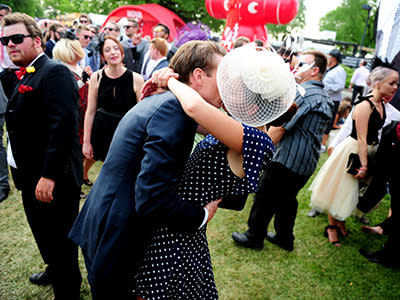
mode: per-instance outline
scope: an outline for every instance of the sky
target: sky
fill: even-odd
[[[303,36],[311,38],[321,38],[319,31],[319,19],[323,16],[328,12],[337,8],[342,2],[342,0],[304,0],[306,8],[305,16],[306,18],[306,25],[303,31]]]

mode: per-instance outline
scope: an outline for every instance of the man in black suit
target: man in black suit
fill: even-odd
[[[68,68],[49,59],[43,52],[43,43],[41,31],[34,19],[25,14],[15,13],[4,18],[2,22],[4,30],[0,41],[6,48],[10,59],[19,67],[29,67],[18,72],[20,80],[9,100],[6,115],[7,130],[13,158],[8,161],[13,167],[13,176],[15,184],[21,191],[26,216],[44,262],[48,265],[45,272],[32,275],[29,280],[36,285],[52,284],[56,299],[79,299],[81,279],[78,263],[78,248],[66,237],[78,212],[80,187],[82,180],[82,168],[77,131],[78,91],[77,85]]]
[[[400,267],[400,259],[398,253],[398,243],[400,236],[400,219],[399,215],[400,195],[400,175],[399,171],[400,167],[400,123],[396,121],[385,128],[378,150],[375,156],[375,163],[376,167],[373,173],[374,178],[378,178],[376,185],[374,187],[378,186],[380,181],[385,186],[386,182],[388,182],[391,196],[391,206],[392,210],[391,223],[391,231],[388,239],[381,250],[374,252],[370,252],[360,249],[360,253],[370,261],[372,262],[381,264],[386,267]],[[373,191],[365,200],[379,200],[385,194]]]

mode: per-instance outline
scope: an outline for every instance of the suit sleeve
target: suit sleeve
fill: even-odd
[[[138,176],[135,189],[136,209],[139,214],[156,222],[166,223],[176,230],[191,231],[195,231],[200,227],[205,215],[204,209],[200,206],[196,206],[187,201],[183,201],[177,194],[177,188],[178,178],[182,171],[189,155],[192,146],[195,129],[195,123],[185,115],[177,101],[167,102],[161,106],[149,121],[147,125],[148,134],[144,146],[144,157],[141,164],[141,170]]]
[[[46,87],[43,98],[45,113],[47,120],[48,139],[45,151],[44,162],[40,176],[52,179],[56,179],[57,175],[64,171],[67,158],[71,155],[73,144],[77,134],[77,121],[78,89],[75,81],[71,73],[66,67],[57,64],[52,67],[46,75]]]

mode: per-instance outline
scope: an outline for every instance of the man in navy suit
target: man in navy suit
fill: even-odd
[[[182,173],[192,147],[197,124],[185,114],[176,97],[169,91],[143,100],[128,112],[120,122],[114,136],[106,159],[99,175],[69,235],[82,249],[85,259],[93,299],[129,299],[132,289],[132,275],[135,271],[135,261],[140,258],[147,235],[153,224],[160,223],[167,224],[178,231],[195,231],[211,219],[217,208],[217,201],[211,202],[204,208],[181,200],[175,191],[178,178]],[[213,42],[193,41],[181,46],[171,62],[171,67],[180,75],[179,79],[198,91],[203,98],[214,106],[220,106],[221,102],[216,82],[216,70],[225,52],[221,46]]]
[[[20,80],[10,98],[6,113],[6,123],[13,159],[8,160],[13,169],[13,177],[16,187],[21,190],[23,203],[27,219],[43,259],[48,266],[45,272],[32,275],[29,280],[36,285],[52,284],[56,299],[79,299],[81,279],[78,263],[78,248],[66,237],[78,213],[80,186],[82,182],[82,166],[77,132],[78,90],[76,82],[68,68],[48,58],[43,51],[44,46],[41,31],[34,19],[25,14],[15,13],[2,19],[3,35],[0,40],[6,47],[9,57],[15,65],[28,68],[19,70],[18,76]]]
[[[149,48],[149,60],[147,60],[143,68],[143,72],[142,77],[143,75],[144,80],[148,80],[151,76],[153,72],[157,70],[168,66],[169,62],[166,56],[168,52],[168,46],[166,40],[161,38],[154,38],[151,42]]]

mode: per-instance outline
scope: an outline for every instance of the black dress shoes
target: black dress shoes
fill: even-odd
[[[240,246],[248,248],[257,249],[259,250],[263,248],[263,240],[253,238],[248,235],[246,231],[244,234],[236,232],[233,232],[232,235],[233,240]]]
[[[360,254],[364,256],[366,258],[371,262],[376,263],[388,268],[399,268],[400,266],[400,264],[386,257],[382,252],[382,251],[373,252],[369,252],[363,249],[359,249]]]
[[[276,239],[276,234],[271,232],[268,232],[266,236],[266,239],[273,244],[274,244],[285,250],[290,252],[294,250],[294,247],[293,242],[289,242],[283,241],[277,238]]]
[[[41,285],[46,285],[51,284],[51,282],[47,272],[43,272],[39,273],[36,273],[30,276],[29,279],[32,284]]]

